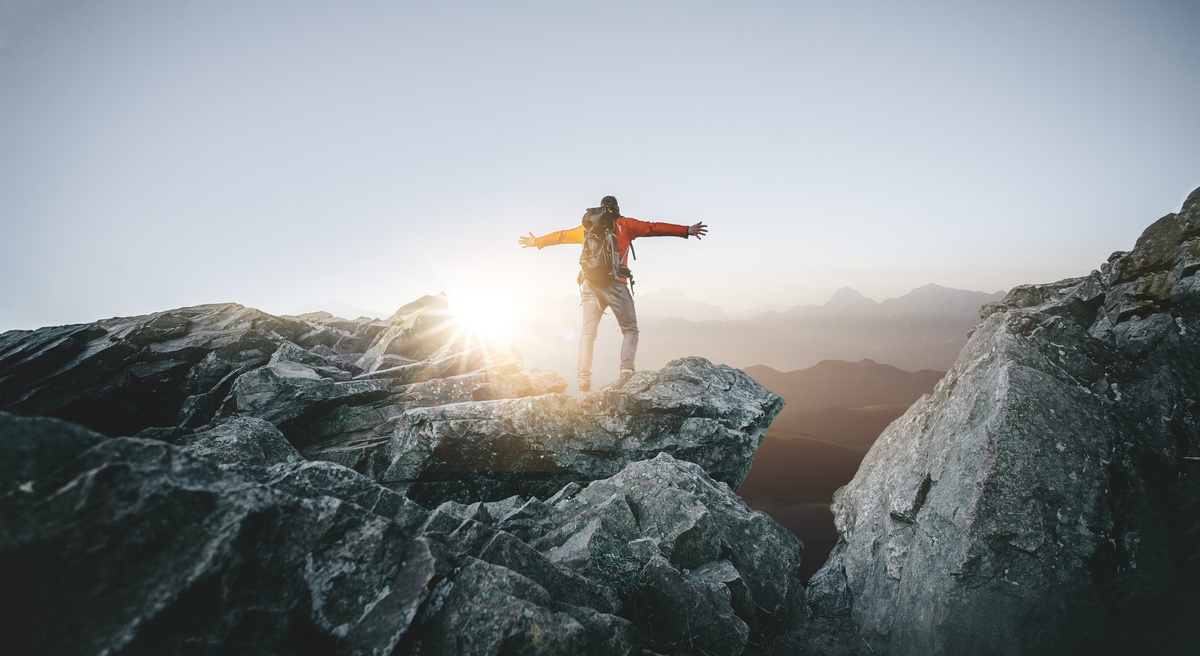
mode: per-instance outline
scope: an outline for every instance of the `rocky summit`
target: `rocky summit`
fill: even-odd
[[[740,371],[695,358],[683,358],[656,372],[643,372],[591,394],[563,396],[566,385],[558,374],[525,370],[517,352],[478,340],[456,320],[442,294],[407,304],[386,321],[336,319],[325,313],[280,318],[234,304],[201,306],[137,317],[0,335],[0,410],[70,420],[110,436],[134,436],[164,440],[223,462],[267,465],[282,458],[336,461],[423,502],[496,500],[516,494],[549,496],[568,482],[610,477],[626,464],[665,452],[702,465],[715,479],[737,487],[748,471],[754,451],[784,403]]]
[[[0,618],[7,646],[17,653],[541,654],[740,653],[766,645],[795,644],[808,614],[797,573],[802,545],[793,535],[734,495],[765,432],[784,402],[738,370],[687,357],[588,394],[566,397],[560,376],[524,369],[516,352],[483,343],[461,327],[440,294],[407,305],[387,320],[342,320],[323,313],[280,318],[234,304],[194,307],[144,316],[0,335],[0,592],[7,610]]]
[[[1117,252],[1098,270],[1085,277],[1013,289],[1002,302],[983,307],[982,322],[943,381],[879,437],[852,482],[837,493],[833,504],[840,542],[809,588],[814,601],[824,609],[847,608],[876,653],[902,654],[994,654],[1195,653],[1200,634],[1200,431],[1200,227],[1200,192],[1195,191],[1180,210],[1150,225],[1130,252]]]

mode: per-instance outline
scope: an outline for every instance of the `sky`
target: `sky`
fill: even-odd
[[[1200,179],[1200,4],[1193,0],[941,2],[383,2],[115,0],[0,0],[0,332],[140,314],[204,303],[235,302],[278,314],[333,300],[387,312],[430,292],[518,309],[531,294],[559,298],[576,293],[578,246],[521,250],[517,237],[569,228],[604,195],[617,195],[626,217],[710,227],[706,239],[638,239],[637,291],[674,290],[733,312],[823,302],[845,285],[879,301],[929,283],[989,292],[1088,274],[1116,250],[1129,250],[1145,226],[1178,208]]]

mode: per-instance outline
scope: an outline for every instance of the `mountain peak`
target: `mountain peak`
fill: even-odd
[[[865,297],[858,291],[850,287],[843,287],[835,291],[832,297],[825,305],[826,308],[870,307],[877,305],[874,301]]]

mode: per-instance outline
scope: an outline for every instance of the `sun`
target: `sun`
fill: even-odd
[[[497,289],[490,289],[458,293],[449,299],[450,308],[466,332],[488,341],[502,344],[507,341],[513,328],[516,315],[514,301],[502,291]]]

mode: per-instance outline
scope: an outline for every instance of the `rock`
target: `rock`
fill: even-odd
[[[700,647],[713,656],[729,656],[743,653],[749,636],[749,628],[733,611],[730,602],[730,591],[719,582],[699,580],[684,575],[659,555],[655,555],[640,569],[652,600],[649,604],[658,618],[655,628],[660,641],[670,646],[671,650],[693,653]]]
[[[281,342],[296,336],[302,325],[234,304],[200,306],[139,317],[111,319],[90,324],[29,331],[11,331],[0,335],[0,409],[22,414],[53,416],[82,424],[108,435],[131,435],[150,426],[174,426],[187,399],[232,382],[224,379],[231,371],[265,364]]]
[[[204,648],[287,654],[316,651],[350,653],[388,652],[398,643],[428,592],[424,575],[403,564],[411,540],[393,523],[333,498],[301,499],[257,485],[162,442],[132,438],[80,438],[80,430],[49,419],[16,417],[0,413],[0,448],[24,461],[4,470],[0,559],[6,644],[13,653],[179,653]],[[35,477],[13,489],[10,472],[28,473],[33,468]],[[53,470],[27,462],[34,454],[56,464]]]
[[[428,520],[429,512],[404,496],[377,484],[354,471],[330,462],[302,460],[296,463],[278,464],[267,469],[249,470],[238,470],[270,487],[301,498],[319,498],[323,496],[330,496],[361,507],[400,526],[407,533],[413,533]]]
[[[212,430],[236,417],[262,419],[274,425],[308,459],[325,459],[366,471],[375,467],[372,453],[391,439],[396,419],[409,408],[563,392],[567,385],[557,374],[525,370],[514,350],[477,342],[465,335],[447,308],[444,294],[405,305],[387,323],[365,319],[346,321],[321,312],[295,317],[276,317],[234,304],[198,306],[133,318],[118,318],[82,325],[0,334],[0,409],[20,414],[53,416],[80,423],[109,436],[134,435],[191,444],[190,434],[213,435]],[[385,357],[404,361],[392,369],[377,368]]]
[[[435,352],[453,342],[456,337],[453,318],[445,294],[438,294],[424,297],[400,308],[389,320],[389,326],[377,334],[356,363],[364,371],[373,372],[379,369],[386,355],[398,356],[397,362],[411,363],[426,359]]]
[[[568,486],[546,501],[513,498],[487,504],[446,501],[431,512],[349,468],[326,462],[290,461],[279,431],[265,420],[237,417],[208,430],[185,434],[182,446],[140,438],[109,438],[63,421],[0,414],[0,490],[5,500],[0,506],[0,575],[7,583],[1,595],[20,612],[5,617],[6,638],[21,652],[88,653],[117,650],[178,651],[209,644],[228,650],[280,653],[558,653],[633,654],[645,647],[676,654],[702,645],[707,653],[739,654],[750,641],[775,640],[803,621],[803,590],[796,576],[800,545],[786,530],[743,504],[726,484],[713,481],[700,466],[665,455],[630,464],[612,478]],[[56,631],[44,620],[65,613],[74,618],[71,631]]]
[[[255,417],[236,416],[222,423],[184,437],[182,447],[193,455],[223,464],[264,467],[279,463],[295,463],[304,459],[273,424]]]
[[[659,372],[642,372],[596,393],[569,397],[560,394],[567,385],[557,374],[523,370],[519,355],[510,349],[474,342],[449,312],[444,295],[425,297],[400,309],[386,322],[337,320],[321,312],[297,317],[275,317],[234,304],[201,306],[96,324],[0,334],[0,410],[63,417],[111,436],[128,435],[171,441],[227,465],[266,466],[296,452],[258,452],[251,442],[278,446],[277,434],[250,420],[271,423],[305,459],[330,461],[367,474],[421,503],[491,501],[514,495],[547,497],[572,480],[586,482],[612,476],[627,463],[665,452],[702,465],[713,477],[736,487],[748,471],[753,453],[783,402],[741,372],[694,357],[675,361]]]
[[[387,398],[395,386],[388,381],[349,381],[339,382],[322,376],[311,367],[292,361],[274,361],[238,377],[222,414],[255,416],[281,427],[295,429],[295,424],[305,423],[335,407],[359,406]]]
[[[621,605],[614,591],[555,563],[510,534],[476,520],[492,521],[483,505],[447,503],[432,513],[353,471],[329,462],[245,464],[240,450],[232,463],[219,466],[168,443],[136,438],[111,438],[59,420],[0,414],[0,496],[0,581],[0,597],[8,610],[0,621],[8,647],[16,653],[190,652],[205,646],[238,653],[515,653],[631,654],[640,642],[631,622],[615,615]],[[60,618],[65,614],[72,618],[65,631]]]
[[[51,418],[0,414],[0,581],[5,605],[21,607],[0,626],[18,652],[73,653],[223,651],[258,653],[540,653],[641,654],[644,650],[738,654],[749,645],[780,640],[804,620],[804,592],[796,576],[801,544],[783,528],[747,507],[733,494],[782,401],[739,371],[689,357],[588,394],[568,398],[557,374],[524,370],[516,351],[475,342],[459,330],[440,295],[408,305],[387,321],[344,321],[323,313],[278,318],[234,304],[203,306],[93,324],[0,334],[0,406],[26,415],[39,413],[73,419],[89,428]],[[69,631],[58,630],[63,614],[73,618]]]
[[[550,595],[534,582],[506,568],[470,558],[467,564],[444,594],[439,611],[424,626],[423,637],[415,652],[438,655],[519,653],[535,655],[584,654],[588,640],[587,630],[569,614],[555,612],[547,608],[552,604]]]
[[[494,501],[513,495],[546,497],[570,481],[584,482],[612,476],[628,463],[666,453],[701,465],[715,479],[737,487],[748,472],[753,454],[783,402],[740,371],[693,357],[673,361],[658,372],[641,372],[597,392],[569,397],[559,394],[490,401],[467,402],[411,410],[399,417],[388,445],[377,444],[369,455],[377,477],[386,484],[405,489],[417,501],[425,498]]]
[[[22,494],[30,495],[41,491],[34,488],[39,481],[45,480],[62,465],[62,460],[106,440],[105,436],[78,425],[50,418],[22,418],[0,412],[0,434],[5,436],[3,455],[0,459],[0,495],[7,499],[22,499]]]
[[[876,652],[937,654],[998,653],[1191,653],[1200,637],[1194,618],[1200,607],[1200,336],[1200,283],[1195,275],[1200,234],[1200,192],[1196,190],[1181,210],[1151,225],[1129,253],[1119,253],[1090,276],[1013,289],[1002,303],[983,308],[983,321],[939,386],[883,432],[851,483],[837,492],[833,505],[840,541],[827,563],[811,582],[811,600],[829,613],[852,602],[851,617]]]
[[[700,466],[663,453],[650,460],[632,462],[615,476],[582,486],[573,483],[545,502],[507,500],[504,505],[517,508],[495,520],[496,528],[515,531],[552,561],[565,565],[620,593],[627,616],[664,649],[688,651],[693,640],[710,653],[740,653],[751,637],[758,642],[800,626],[804,616],[804,592],[797,575],[802,545],[790,533],[764,515],[748,508],[726,484],[713,481]]]

